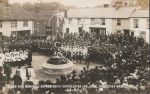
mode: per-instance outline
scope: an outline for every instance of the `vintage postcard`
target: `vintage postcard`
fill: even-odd
[[[149,0],[0,0],[0,94],[150,94],[150,60],[149,39],[150,33],[149,4]]]

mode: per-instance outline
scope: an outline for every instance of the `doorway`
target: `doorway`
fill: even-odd
[[[126,29],[124,29],[124,33],[125,35],[129,35],[130,31]]]
[[[106,28],[95,28],[91,27],[90,30],[92,34],[93,32],[99,35],[99,34],[102,35],[106,35]]]
[[[23,30],[21,31],[17,31],[17,36],[22,37],[29,36],[30,34],[30,30]]]

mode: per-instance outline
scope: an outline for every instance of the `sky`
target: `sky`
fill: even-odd
[[[59,2],[65,5],[70,6],[85,7],[92,7],[96,5],[100,5],[108,3],[108,4],[113,0],[9,0],[10,3],[20,3],[31,2],[32,3],[41,1],[44,2]]]

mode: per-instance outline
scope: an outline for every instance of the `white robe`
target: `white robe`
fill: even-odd
[[[5,55],[2,53],[0,53],[0,67],[2,67],[5,59]]]

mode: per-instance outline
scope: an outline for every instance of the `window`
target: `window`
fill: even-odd
[[[34,32],[37,33],[39,33],[39,28],[34,28]]]
[[[101,24],[101,19],[95,19],[94,25],[95,24]]]
[[[100,28],[100,34],[102,35],[106,35],[106,28]]]
[[[105,19],[101,19],[102,23],[100,24],[105,25]]]
[[[72,19],[69,19],[68,22],[68,24],[72,24]]]
[[[131,36],[134,36],[134,31],[131,31]]]
[[[28,21],[23,21],[23,25],[24,27],[28,27]]]
[[[17,35],[17,31],[11,31],[11,35],[12,37],[16,37]]]
[[[146,32],[142,31],[140,33],[140,37],[142,37],[145,41],[146,39]]]
[[[11,27],[17,27],[17,21],[11,21]]]
[[[2,26],[2,21],[0,21],[0,29]]]
[[[69,33],[69,28],[66,28],[66,33]]]
[[[83,24],[81,22],[81,18],[79,18],[77,19],[78,23],[79,24]]]
[[[134,28],[138,28],[139,26],[139,20],[138,19],[134,19],[133,25],[134,23]]]
[[[93,18],[92,17],[91,22],[92,25],[97,24],[101,24],[101,19],[97,19]]]
[[[149,30],[150,27],[150,23],[149,25],[150,19],[147,19],[147,27]]]
[[[83,36],[83,28],[81,27],[78,28],[79,32],[79,35],[82,36]]]
[[[120,26],[121,26],[121,19],[117,19],[117,25]]]
[[[93,18],[91,18],[91,23],[92,25],[95,24],[95,19]]]

